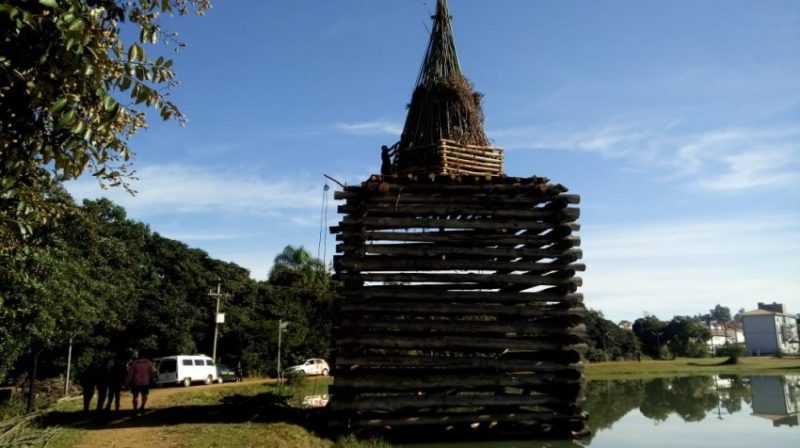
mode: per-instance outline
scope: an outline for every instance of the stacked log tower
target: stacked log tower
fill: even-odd
[[[474,437],[575,437],[586,433],[585,416],[578,405],[582,394],[582,353],[586,350],[583,298],[576,292],[582,281],[575,273],[582,270],[578,222],[580,197],[541,177],[510,177],[503,174],[503,150],[490,146],[482,128],[481,96],[475,93],[459,68],[446,0],[438,0],[429,44],[389,175],[374,175],[360,185],[344,187],[334,198],[346,201],[338,209],[345,217],[332,230],[338,242],[334,277],[340,281],[333,337],[334,381],[330,403],[334,423],[352,430],[378,430],[419,439],[459,434]]]

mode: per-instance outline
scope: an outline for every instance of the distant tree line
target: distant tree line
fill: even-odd
[[[73,372],[79,372],[91,362],[109,360],[115,356],[130,359],[138,354],[149,357],[212,352],[215,302],[208,294],[220,281],[222,291],[230,295],[221,303],[226,323],[219,325],[218,358],[231,364],[241,360],[248,372],[271,373],[275,368],[279,319],[291,322],[282,336],[284,366],[310,356],[328,356],[330,326],[331,282],[325,266],[302,249],[289,246],[277,257],[267,282],[252,280],[247,270],[235,264],[213,259],[205,252],[159,235],[144,224],[127,218],[123,208],[105,199],[86,201],[79,205],[57,184],[45,196],[64,212],[60,223],[43,226],[28,240],[24,248],[0,254],[0,383],[25,373],[34,353],[39,355],[39,377],[56,376],[65,372],[68,344],[73,344]]]
[[[709,355],[707,341],[711,338],[711,334],[702,317],[674,316],[670,321],[663,321],[653,315],[648,314],[632,323],[632,331],[623,329],[618,324],[604,318],[602,311],[588,310],[585,321],[589,347],[585,358],[592,363],[607,360],[627,360],[636,359],[642,355],[658,359],[672,358],[677,356],[688,357],[703,357]],[[726,316],[731,317],[728,310]]]

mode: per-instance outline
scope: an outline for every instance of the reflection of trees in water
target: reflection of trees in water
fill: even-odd
[[[742,377],[730,375],[732,376],[722,376],[721,378],[726,379],[730,381],[730,387],[726,388],[720,397],[720,404],[725,411],[729,414],[741,411],[743,402],[750,405],[751,399],[751,391],[750,386]]]
[[[601,430],[609,428],[630,411],[637,408],[641,400],[643,382],[638,380],[632,381],[612,381],[590,382],[586,390],[586,400],[581,407],[590,415],[589,425],[593,434]]]
[[[724,377],[726,385],[721,389],[712,376],[697,376],[695,377],[661,378],[649,380],[621,381],[606,381],[590,382],[586,390],[586,400],[582,407],[591,414],[589,424],[593,433],[609,428],[630,411],[637,408],[647,418],[658,421],[665,421],[673,412],[687,422],[703,420],[709,412],[716,409],[718,405],[728,413],[740,411],[742,407],[742,402],[750,403],[750,386],[744,379],[734,376]]]

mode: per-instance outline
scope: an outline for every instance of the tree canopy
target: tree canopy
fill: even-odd
[[[146,47],[162,42],[177,49],[184,45],[163,28],[162,16],[194,12],[202,14],[210,7],[210,0],[7,0],[0,3],[0,137],[0,252],[28,235],[37,227],[63,215],[64,210],[48,201],[47,192],[56,180],[75,178],[86,172],[96,176],[103,185],[128,185],[126,180],[131,174],[129,162],[133,153],[127,140],[147,124],[146,110],[153,107],[164,120],[174,119],[183,124],[187,120],[168,96],[177,83],[172,61],[155,52],[148,54]],[[138,36],[127,43],[124,36]]]

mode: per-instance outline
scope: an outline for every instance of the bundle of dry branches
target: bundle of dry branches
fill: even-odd
[[[399,147],[400,154],[407,149],[436,143],[443,139],[452,140],[462,144],[488,146],[489,142],[483,130],[483,116],[481,106],[482,95],[474,91],[472,85],[461,72],[453,38],[451,24],[446,0],[439,0],[429,43],[412,98]],[[411,154],[399,157],[400,164],[419,165]],[[401,172],[404,166],[397,167]]]

